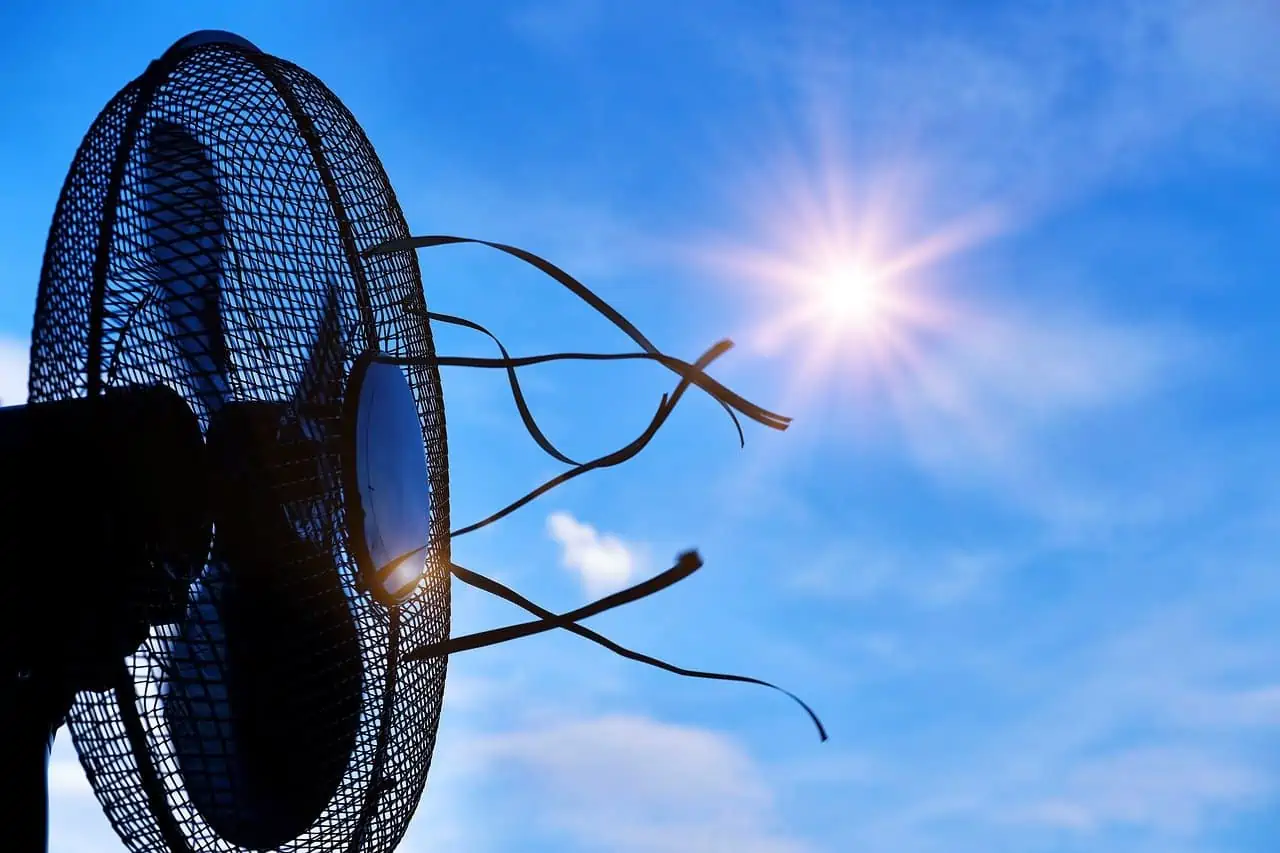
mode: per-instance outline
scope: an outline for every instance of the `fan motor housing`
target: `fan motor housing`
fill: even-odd
[[[5,506],[8,553],[32,555],[28,564],[10,564],[8,593],[0,599],[0,648],[8,674],[36,671],[53,678],[66,693],[109,686],[120,658],[136,650],[152,626],[179,621],[186,607],[186,588],[203,567],[212,533],[207,497],[208,471],[204,445],[197,418],[182,397],[166,387],[157,385],[111,388],[102,396],[0,408],[0,439],[9,467],[0,483],[0,505]]]

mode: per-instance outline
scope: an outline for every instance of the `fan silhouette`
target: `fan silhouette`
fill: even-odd
[[[8,767],[43,767],[52,735],[65,719],[89,781],[115,830],[131,851],[389,850],[401,839],[429,774],[449,654],[555,628],[571,630],[626,656],[684,674],[760,683],[754,679],[680,669],[621,647],[578,624],[584,619],[671,585],[702,565],[693,551],[657,577],[567,614],[553,614],[494,581],[451,562],[450,539],[495,521],[570,477],[628,460],[643,448],[691,384],[711,394],[728,410],[781,430],[788,421],[739,398],[704,372],[730,345],[723,341],[691,364],[662,353],[623,317],[561,269],[520,248],[484,243],[534,265],[588,302],[640,345],[638,353],[511,356],[495,337],[501,358],[452,358],[434,352],[432,322],[488,331],[469,320],[428,312],[414,249],[475,240],[411,236],[382,166],[353,116],[317,78],[232,34],[202,30],[177,42],[109,102],[85,136],[65,181],[48,239],[34,320],[28,405],[0,409],[0,439],[10,468],[3,531],[46,548],[37,563],[13,571],[0,616],[1,707],[12,732]],[[520,415],[538,445],[571,468],[483,521],[451,531],[444,408],[438,369],[442,364],[506,370]],[[533,421],[515,376],[518,367],[561,359],[648,359],[681,377],[641,436],[616,452],[581,464],[555,448]],[[463,637],[449,637],[451,577],[512,600],[536,617],[527,622]],[[28,785],[8,823],[15,850],[44,849],[44,787]]]

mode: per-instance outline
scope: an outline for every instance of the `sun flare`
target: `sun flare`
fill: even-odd
[[[800,371],[806,380],[833,369],[864,376],[882,376],[907,356],[914,327],[927,320],[931,306],[913,287],[913,281],[895,274],[863,253],[814,249],[790,261],[760,261],[754,271],[770,270],[767,298],[775,308],[751,333],[751,342],[769,353],[792,352],[800,359]]]
[[[825,392],[831,374],[886,389],[889,393],[919,367],[930,336],[963,322],[943,296],[937,264],[993,236],[1004,227],[1003,217],[994,209],[979,209],[927,226],[919,216],[906,216],[913,204],[906,189],[914,184],[892,169],[855,183],[844,170],[828,163],[806,169],[772,186],[783,191],[750,205],[759,212],[761,229],[753,245],[723,246],[712,252],[711,262],[748,288],[746,304],[758,317],[743,341],[771,359],[781,357],[792,363],[795,374],[794,392]]]

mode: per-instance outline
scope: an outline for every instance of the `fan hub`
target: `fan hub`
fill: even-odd
[[[349,537],[364,585],[376,600],[393,606],[412,594],[426,571],[430,530],[431,497],[428,468],[417,404],[403,371],[396,365],[378,360],[371,352],[360,358],[349,376],[346,397],[347,443],[344,456],[344,488]]]

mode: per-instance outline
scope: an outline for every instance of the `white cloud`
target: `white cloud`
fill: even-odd
[[[485,812],[494,805],[487,802],[477,786],[481,780],[480,769],[474,757],[474,735],[464,715],[454,715],[446,706],[438,732],[425,789],[399,849],[427,853],[443,850],[453,850],[483,853],[502,850],[502,846],[493,836],[492,822],[485,819]]]
[[[562,723],[484,738],[473,746],[491,769],[509,775],[519,786],[535,827],[569,838],[578,849],[622,853],[796,853],[808,847],[778,830],[772,795],[761,768],[736,744],[724,736],[704,729],[671,725],[640,716],[614,715]]]
[[[1080,832],[1092,832],[1109,825],[1137,826],[1172,835],[1196,834],[1216,809],[1239,807],[1255,801],[1271,787],[1268,779],[1258,770],[1235,757],[1227,758],[1208,750],[1184,748],[1143,748],[1122,751],[1076,764],[1059,784],[1063,791],[1055,797],[1033,803],[1020,815],[1027,820]]]
[[[562,565],[577,573],[585,591],[592,596],[604,595],[622,588],[635,574],[638,561],[632,547],[614,535],[600,533],[592,526],[578,520],[567,512],[555,512],[548,517],[547,528],[552,538],[560,544]]]
[[[957,334],[937,359],[945,364],[955,383],[969,387],[969,396],[980,395],[1020,423],[1040,421],[1107,406],[1147,391],[1167,370],[1172,357],[1170,335],[1131,325],[1122,325],[1097,316],[1064,316],[1061,308],[1049,307],[1033,316],[970,310],[968,316],[957,320]]]
[[[29,354],[29,346],[26,342],[0,338],[0,406],[21,405],[26,402],[27,394]]]
[[[95,796],[76,757],[69,732],[63,727],[56,738],[49,763],[49,853],[99,853],[103,851],[124,850],[123,845],[110,825]]]
[[[92,789],[80,764],[74,757],[60,756],[51,760],[48,766],[48,787],[50,796],[59,798],[92,797]]]

